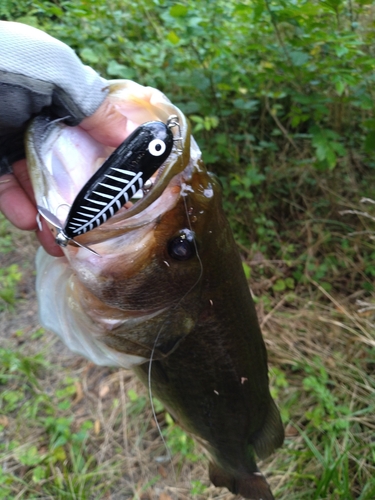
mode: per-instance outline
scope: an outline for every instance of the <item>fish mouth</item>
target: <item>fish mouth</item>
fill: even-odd
[[[55,232],[58,221],[63,228],[74,199],[82,188],[115,149],[99,143],[80,127],[69,127],[63,123],[63,119],[55,120],[45,116],[38,116],[30,125],[27,136],[26,145],[28,164],[37,204],[43,217],[47,213],[51,213],[50,224],[51,230]],[[174,187],[165,198],[166,205],[170,204],[171,200],[179,195],[179,190],[173,180],[183,172],[192,164],[192,156],[196,160],[201,154],[190,135],[190,126],[183,113],[175,106],[158,90],[142,86],[130,81],[109,82],[109,98],[126,120],[125,140],[137,127],[149,121],[160,121],[166,123],[174,114],[176,124],[171,130],[174,137],[172,150],[169,156],[149,180],[141,193],[127,203],[105,223],[82,236],[77,237],[78,241],[94,243],[104,241],[106,229],[114,228],[119,222],[123,228],[131,218],[133,224],[145,224],[144,214],[164,196],[168,187]],[[152,210],[153,214],[147,213],[147,219],[157,217],[160,210]]]

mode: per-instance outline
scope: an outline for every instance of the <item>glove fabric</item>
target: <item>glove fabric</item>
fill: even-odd
[[[62,42],[39,30],[23,24],[14,22],[0,21],[0,175],[10,172],[12,163],[25,157],[24,142],[24,135],[29,119],[43,112],[54,118],[63,118],[68,125],[77,125],[86,117],[94,113],[107,95],[106,80],[102,78],[90,67],[83,65],[72,49]]]

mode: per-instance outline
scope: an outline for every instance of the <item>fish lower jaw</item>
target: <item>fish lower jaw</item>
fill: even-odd
[[[36,287],[38,295],[39,315],[42,326],[58,335],[65,344],[71,351],[84,357],[101,366],[114,366],[129,369],[147,361],[145,357],[117,351],[106,345],[91,332],[90,325],[91,321],[77,308],[78,304],[71,302],[65,292],[72,274],[72,271],[66,259],[62,258],[57,259],[46,254],[41,247],[36,255],[37,280]]]

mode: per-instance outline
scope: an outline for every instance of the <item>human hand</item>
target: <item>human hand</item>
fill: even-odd
[[[36,217],[38,213],[28,172],[26,160],[22,159],[13,164],[13,173],[4,175],[0,177],[0,210],[11,223],[19,229],[36,231],[36,234],[41,244],[50,255],[62,257],[63,253],[60,246],[55,243],[55,239],[43,219],[41,220],[42,226],[42,231],[38,226]],[[80,127],[87,131],[94,138],[105,145],[116,147],[124,140],[124,132],[126,129],[126,118],[116,110],[116,108],[111,104],[106,99],[95,113],[81,122]]]
[[[36,231],[39,241],[49,254],[60,257],[63,253],[45,224],[43,232],[39,229],[36,221],[37,213],[33,192],[27,169],[23,143],[23,136],[29,120],[41,112],[60,118],[70,125],[78,125],[88,132],[92,137],[106,145],[117,147],[125,138],[123,132],[126,128],[126,118],[117,111],[114,105],[105,99],[107,93],[106,82],[90,68],[83,65],[73,51],[63,43],[36,29],[17,23],[0,22],[0,98],[2,104],[0,110],[0,173],[6,174],[0,177],[0,209],[12,224],[21,229]]]

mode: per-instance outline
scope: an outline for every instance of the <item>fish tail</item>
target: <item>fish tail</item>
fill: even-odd
[[[238,477],[222,469],[216,464],[210,463],[209,468],[209,474],[211,482],[217,487],[226,487],[231,493],[240,495],[246,499],[253,500],[274,500],[274,497],[268,484],[264,476],[260,472],[246,473]]]
[[[284,440],[284,430],[279,411],[274,401],[270,398],[268,411],[262,428],[252,436],[251,443],[258,457],[264,459],[271,455],[275,450],[281,446]]]

